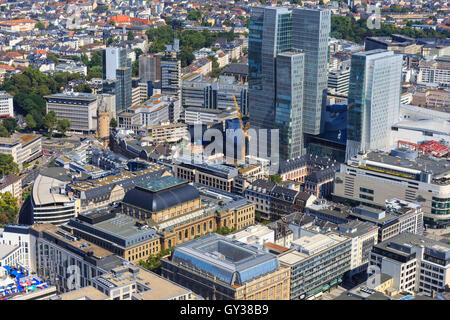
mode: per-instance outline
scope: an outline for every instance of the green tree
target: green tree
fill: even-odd
[[[18,126],[16,119],[15,119],[11,117],[9,118],[5,118],[2,122],[3,125],[10,134],[14,133]]]
[[[19,209],[17,203],[17,198],[13,197],[11,193],[9,191],[4,193],[0,193],[0,225],[3,226],[10,223],[15,223]]]
[[[49,130],[50,137],[52,137],[53,131],[57,122],[56,113],[53,111],[51,111],[45,115],[43,121],[44,126]]]
[[[140,48],[137,48],[135,49],[134,50],[136,56],[136,60],[138,60],[141,54],[142,56],[143,52]]]
[[[134,77],[138,77],[139,75],[139,60],[137,59],[133,62],[132,67],[132,76]]]
[[[38,30],[45,29],[45,25],[41,22],[37,22],[35,25],[35,28],[40,29]]]
[[[35,129],[37,125],[37,124],[32,114],[30,113],[26,115],[25,120],[27,127],[31,130]]]
[[[160,268],[162,263],[161,262],[161,258],[168,255],[173,251],[174,247],[170,247],[172,248],[165,249],[156,254],[152,254],[145,260],[141,260],[139,261],[139,265],[149,270],[156,270]]]
[[[188,50],[182,49],[179,56],[181,61],[182,67],[185,67],[190,65],[195,58],[194,54]]]
[[[193,21],[200,21],[202,17],[202,14],[200,10],[192,10],[188,12],[187,19]]]
[[[53,61],[54,61],[55,65],[58,64],[59,58],[59,56],[54,54],[51,54],[47,55],[47,58]]]
[[[116,119],[115,118],[111,118],[110,123],[110,127],[114,129],[116,128],[118,124]]]
[[[270,175],[269,178],[270,181],[276,183],[280,183],[282,182],[282,178],[279,175],[275,174],[274,175]]]
[[[225,226],[221,227],[219,227],[216,232],[217,233],[221,235],[227,235],[236,231],[236,228],[232,228],[230,229],[229,227]]]
[[[0,173],[3,177],[3,175],[15,174],[19,173],[18,165],[14,160],[13,156],[9,154],[1,153],[0,154]]]
[[[92,93],[92,88],[87,84],[82,84],[75,86],[74,89],[75,92],[90,93]]]
[[[135,39],[135,37],[132,31],[130,30],[127,35],[127,40],[130,40],[131,41]]]
[[[71,122],[67,119],[59,119],[61,120],[57,120],[57,123],[56,128],[64,137],[66,132],[71,126]]]

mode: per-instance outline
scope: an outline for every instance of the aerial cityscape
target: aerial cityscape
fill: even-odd
[[[187,305],[176,312],[181,315],[238,314],[238,309],[193,307],[209,300],[356,300],[450,300],[450,2],[443,0],[0,0],[0,300],[176,300]],[[265,315],[269,305],[247,305],[240,314]]]

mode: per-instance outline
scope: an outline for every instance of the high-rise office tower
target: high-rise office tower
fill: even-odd
[[[116,110],[118,113],[126,109],[132,105],[132,69],[128,67],[124,67],[126,68],[121,68],[116,70],[116,85],[115,89],[116,97]]]
[[[322,111],[325,107],[327,91],[328,71],[328,44],[331,27],[331,12],[327,10],[308,9],[302,8],[292,10],[292,37],[291,44],[293,48],[304,50],[305,58],[303,105],[303,132],[312,135],[317,135],[321,133],[323,128],[322,121]]]
[[[123,48],[109,47],[104,49],[102,53],[103,59],[103,80],[116,80],[116,70],[122,68],[128,67],[130,68],[132,67],[131,63],[131,59],[127,58],[127,50]]]
[[[162,54],[158,53],[156,54],[149,54],[143,55],[145,54],[139,56],[139,78],[143,81],[147,82],[149,81],[153,82],[161,80],[161,60]]]
[[[402,62],[402,55],[398,55],[391,51],[381,49],[364,52],[360,52],[352,55],[349,91],[348,98],[347,142],[346,151],[346,158],[348,159],[359,152],[367,152],[368,150],[381,149],[385,148],[391,145],[391,126],[395,123],[399,121],[399,114],[401,90]]]
[[[279,131],[279,154],[281,159],[289,159],[298,157],[302,155],[303,144],[302,119],[303,92],[304,78],[304,53],[300,51],[296,51],[292,50],[277,54],[276,69],[277,86],[276,91],[275,124]]]
[[[280,153],[280,158],[288,158],[303,153],[303,134],[297,134],[298,130],[307,134],[317,135],[321,133],[322,107],[326,101],[328,62],[328,44],[331,22],[331,13],[327,10],[303,9],[304,8],[290,10],[286,8],[274,7],[256,7],[252,9],[249,31],[249,114],[252,128],[265,129],[280,128],[280,148],[283,143],[289,143],[295,137],[297,145],[284,147],[284,151]],[[279,66],[289,64],[295,69],[302,68],[294,77],[284,77],[278,70],[278,59],[282,60]],[[277,91],[286,86],[292,88],[295,84],[286,84],[287,79],[296,82],[295,87],[302,87],[301,101],[298,94],[292,91],[293,96],[285,96]],[[297,56],[289,60],[283,53],[294,50]],[[296,115],[288,119],[287,114]],[[299,147],[301,151],[294,151]],[[291,152],[286,150],[291,147]],[[302,124],[296,123],[302,120]]]
[[[181,99],[181,61],[179,58],[179,40],[175,39],[173,45],[166,45],[166,51],[165,55],[161,60],[161,93],[167,95],[175,95]]]
[[[132,88],[131,90],[132,72],[132,67],[131,60],[127,56],[127,50],[122,48],[110,47],[103,50],[103,92],[108,93],[115,94],[116,98],[116,114],[126,109],[131,106]]]
[[[249,70],[249,114],[251,121],[251,126],[260,129],[274,129],[276,89],[276,57],[278,53],[291,49],[290,43],[291,39],[291,13],[287,8],[267,7],[256,7],[252,9],[249,30],[249,52],[248,56]]]

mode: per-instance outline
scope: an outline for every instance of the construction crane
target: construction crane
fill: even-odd
[[[242,119],[242,115],[240,111],[240,109],[237,102],[235,95],[232,95],[233,98],[236,111],[237,111],[240,124],[243,133],[245,136],[247,131],[248,131],[250,124],[250,122],[247,122],[245,126],[245,129],[244,127]]]

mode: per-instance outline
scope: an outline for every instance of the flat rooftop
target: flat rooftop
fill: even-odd
[[[154,233],[155,234],[153,238],[157,238],[156,233],[153,229],[145,228],[141,228],[135,225],[139,220],[133,217],[123,214],[117,214],[114,218],[108,219],[104,221],[96,223],[90,226],[96,229],[104,232],[108,234],[125,239],[133,238],[146,235],[150,233]]]
[[[298,250],[308,255],[314,255],[349,239],[348,237],[335,233],[331,232],[326,234],[316,234],[312,236],[305,236],[291,242],[291,247],[298,247]]]
[[[103,275],[100,278],[104,279],[108,283],[115,287],[120,287],[127,284],[135,282],[140,284],[145,289],[134,294],[134,297],[140,300],[167,300],[191,292],[190,290],[185,288],[159,276],[153,272],[142,269],[143,268],[133,267],[133,268],[136,273],[131,272],[130,268],[125,266],[111,270],[115,272]]]
[[[240,275],[239,279],[241,284],[268,273],[273,272],[279,269],[278,261],[275,255],[261,250],[254,246],[250,245],[213,233],[201,237],[180,245],[176,247],[172,255],[172,262],[177,264],[182,263],[183,266],[190,267],[198,272],[207,274],[211,277],[215,277],[229,284],[233,284],[233,274],[237,271]]]
[[[59,93],[46,96],[44,97],[46,98],[50,98],[67,99],[74,100],[72,99],[83,100],[90,100],[94,101],[97,100],[97,96],[94,94],[78,92],[71,92],[67,93]]]
[[[429,156],[420,155],[414,160],[405,159],[395,156],[389,154],[384,152],[369,152],[367,155],[366,160],[377,162],[384,164],[395,166],[407,169],[417,170],[423,172],[431,172],[435,176],[446,174],[450,174],[450,170],[449,161],[446,159],[442,159],[427,157]]]
[[[49,300],[109,300],[109,296],[108,296],[99,290],[95,288],[92,286],[88,286],[83,288],[65,293],[51,299]]]
[[[299,252],[295,249],[291,249],[291,251],[278,255],[278,258],[281,264],[284,264],[289,266],[293,266],[306,259],[309,257],[307,254]]]
[[[100,259],[113,255],[113,253],[90,242],[83,239],[79,239],[76,237],[54,225],[47,223],[43,224],[34,224],[31,228],[39,232],[45,232],[58,239],[63,242],[69,246],[77,249],[77,250],[85,253],[92,252],[92,257]]]
[[[185,180],[181,179],[171,176],[166,176],[160,178],[149,180],[145,182],[136,185],[140,187],[148,190],[152,192],[157,192],[174,187],[180,185],[185,184],[188,182]]]
[[[70,184],[70,187],[76,190],[81,191],[85,191],[112,184],[113,183],[118,183],[123,180],[128,179],[152,172],[157,172],[155,171],[166,169],[166,167],[162,165],[156,164],[151,164],[149,168],[141,170],[136,172],[132,172],[127,170],[120,169],[119,173],[115,175],[110,175],[102,178],[85,181],[76,181]]]
[[[36,205],[40,206],[48,204],[57,204],[66,203],[75,201],[65,194],[62,194],[56,191],[61,188],[65,189],[65,182],[52,177],[45,176],[40,174],[36,179],[33,186],[32,191],[32,197],[33,201]],[[50,190],[54,190],[53,192]]]
[[[428,254],[439,255],[441,256],[441,258],[448,261],[450,258],[450,245],[446,243],[428,238],[423,236],[405,232],[395,236],[387,240],[377,244],[376,247],[390,251],[394,252],[400,255],[408,255],[411,253],[409,251],[414,247],[424,246],[428,252]]]

